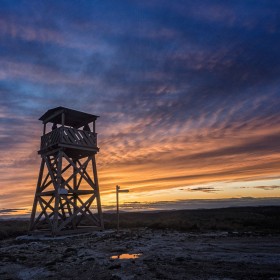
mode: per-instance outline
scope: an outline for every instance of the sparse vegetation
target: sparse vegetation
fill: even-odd
[[[120,218],[121,227],[126,228],[148,227],[154,229],[166,229],[164,228],[186,231],[219,231],[223,230],[228,231],[256,231],[265,233],[274,232],[280,232],[280,207],[276,206],[269,206],[267,207],[246,207],[232,208],[212,209],[190,210],[163,211],[159,212],[121,213]],[[116,227],[115,214],[104,214],[105,226],[108,228],[112,228]]]
[[[25,219],[12,219],[8,220],[0,220],[0,240],[8,238],[26,234],[27,232],[29,222]]]
[[[120,226],[123,228],[134,228],[147,227],[153,229],[170,229],[195,232],[200,231],[236,231],[243,232],[247,231],[267,233],[280,233],[280,207],[276,206],[269,206],[267,207],[246,207],[232,208],[214,209],[163,211],[159,212],[144,212],[122,213],[120,215]],[[28,226],[28,220],[19,219],[15,220],[0,220],[1,229],[0,230],[0,239],[5,239],[10,237],[14,237],[19,235],[26,234]],[[104,215],[105,228],[108,229],[116,228],[116,214],[106,213]]]

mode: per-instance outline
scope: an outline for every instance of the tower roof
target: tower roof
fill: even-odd
[[[42,123],[46,123],[50,122],[51,123],[62,124],[62,118],[61,116],[63,112],[65,115],[65,123],[63,123],[67,126],[71,126],[75,128],[78,128],[96,120],[99,116],[94,115],[79,111],[60,106],[49,110],[38,119],[44,122]]]

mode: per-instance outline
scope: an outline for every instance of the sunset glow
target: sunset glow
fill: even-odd
[[[32,205],[40,164],[40,157],[37,153],[43,128],[38,118],[49,109],[59,106],[63,106],[101,116],[96,122],[100,151],[97,156],[97,164],[101,193],[101,200],[105,210],[111,210],[115,203],[115,185],[131,190],[120,197],[123,207],[145,210],[174,208],[191,207],[193,201],[203,200],[228,201],[230,206],[232,199],[243,199],[249,205],[248,198],[256,198],[253,203],[280,204],[280,5],[275,1],[230,1],[106,1],[27,1],[2,1],[0,15],[0,117],[1,177],[0,215],[19,215],[29,213]]]

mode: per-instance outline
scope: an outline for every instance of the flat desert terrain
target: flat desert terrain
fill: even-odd
[[[273,280],[280,279],[280,235],[277,229],[271,230],[266,229],[250,231],[244,228],[238,231],[228,230],[203,230],[199,229],[193,230],[180,230],[168,228],[137,227],[139,228],[123,228],[117,236],[115,229],[107,229],[102,232],[96,232],[86,235],[40,240],[30,240],[22,238],[6,238],[0,241],[0,279],[91,279],[210,279],[214,280],[223,279],[268,279]],[[255,209],[249,211],[256,213]],[[168,214],[164,213],[159,216]]]

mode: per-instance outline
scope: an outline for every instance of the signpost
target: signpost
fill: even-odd
[[[120,186],[117,185],[116,188],[116,195],[117,211],[117,234],[119,234],[119,193],[127,193],[130,191],[128,190],[120,190]]]

